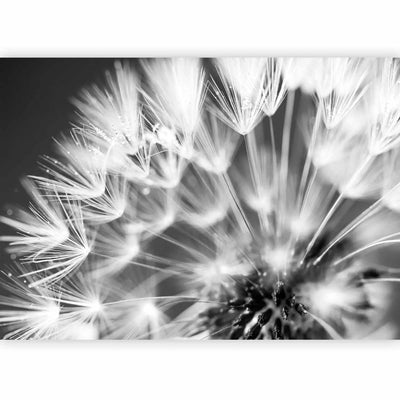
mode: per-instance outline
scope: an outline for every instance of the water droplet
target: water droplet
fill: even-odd
[[[241,106],[242,110],[247,110],[251,109],[253,105],[249,98],[244,98]]]

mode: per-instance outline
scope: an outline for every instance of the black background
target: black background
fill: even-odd
[[[18,202],[20,198],[18,183],[20,178],[35,171],[39,155],[49,153],[54,144],[51,138],[67,131],[74,112],[70,99],[78,93],[81,88],[95,81],[102,80],[105,70],[112,68],[114,59],[91,59],[1,59],[0,64],[0,187],[0,201],[1,205]]]

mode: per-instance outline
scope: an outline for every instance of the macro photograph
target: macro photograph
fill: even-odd
[[[3,4],[0,34],[0,399],[20,400],[215,400],[315,400],[398,398],[398,362],[400,356],[400,46],[398,6],[394,0],[355,2],[232,0],[77,1],[21,0]]]
[[[12,340],[292,340],[399,339],[400,331],[400,60],[386,57],[247,57],[185,58],[4,58],[0,60],[1,123],[0,174],[0,339]]]

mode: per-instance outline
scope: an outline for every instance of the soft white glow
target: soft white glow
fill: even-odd
[[[44,321],[45,325],[51,325],[58,321],[60,314],[60,307],[58,304],[52,303],[47,306],[47,307],[44,311]]]
[[[101,312],[103,308],[103,304],[97,299],[93,299],[89,304],[88,307],[89,311],[94,314],[97,314]]]
[[[269,263],[272,268],[276,271],[284,271],[288,268],[290,261],[290,255],[289,248],[282,246],[278,246],[271,249],[270,248],[266,249],[264,253],[264,257],[265,261]]]
[[[141,307],[141,311],[142,315],[152,320],[157,319],[159,314],[159,311],[157,307],[151,302],[145,302]]]

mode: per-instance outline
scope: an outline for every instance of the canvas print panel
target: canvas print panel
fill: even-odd
[[[400,286],[400,270],[397,263],[400,255],[400,65],[398,59],[348,58],[256,58],[232,57],[212,59],[183,58],[102,60],[97,63],[105,71],[86,75],[79,88],[65,95],[74,112],[65,112],[68,128],[55,124],[50,113],[43,112],[40,123],[55,125],[54,140],[32,130],[28,135],[43,144],[37,166],[15,178],[10,185],[23,188],[25,194],[4,197],[1,224],[2,259],[0,282],[0,336],[4,339],[359,339],[399,337],[400,321],[396,312]],[[28,60],[1,60],[5,91],[13,69]],[[35,78],[46,67],[46,60],[29,60]],[[8,170],[18,169],[19,159]],[[9,125],[2,121],[5,134]]]

